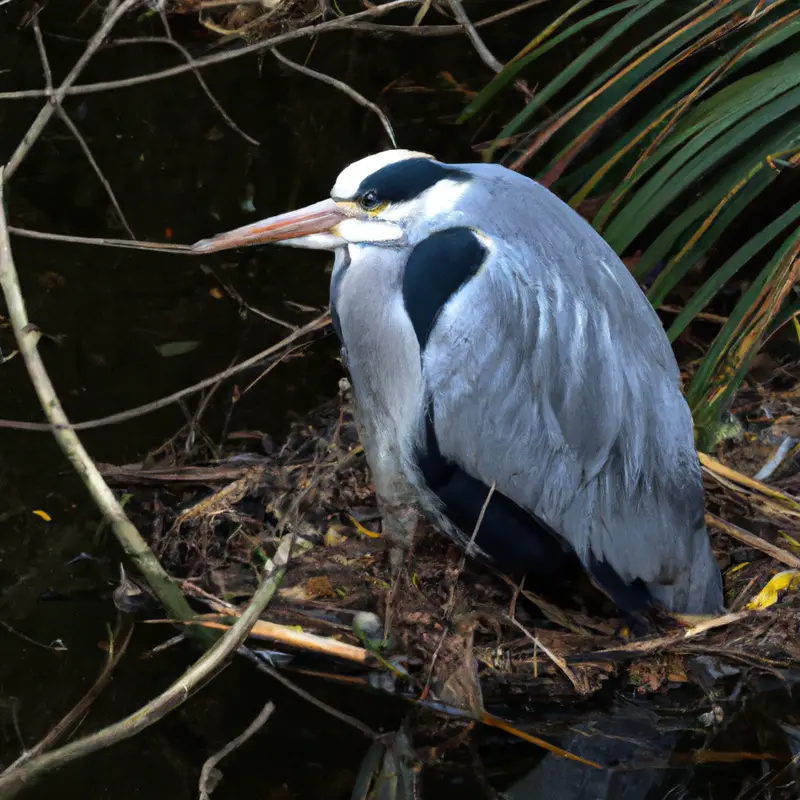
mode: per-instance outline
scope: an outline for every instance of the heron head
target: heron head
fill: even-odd
[[[192,248],[196,252],[207,253],[247,246],[274,243],[311,249],[332,250],[353,244],[393,247],[418,243],[440,224],[444,217],[453,222],[458,213],[456,207],[472,176],[463,170],[438,162],[431,155],[407,150],[389,150],[371,155],[351,164],[340,173],[332,189],[330,198],[299,209],[244,226],[195,243]]]

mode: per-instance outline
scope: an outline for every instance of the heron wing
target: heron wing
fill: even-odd
[[[581,217],[543,188],[533,183],[526,202],[493,217],[499,221],[488,233],[495,244],[486,264],[442,309],[422,357],[425,378],[434,411],[436,440],[443,456],[487,486],[491,485],[565,538],[588,568],[595,562],[610,566],[626,582],[642,579],[656,597],[674,610],[703,610],[716,603],[720,593],[713,576],[716,569],[703,520],[703,496],[690,413],[681,392],[677,365],[658,317],[624,265],[609,246]]]

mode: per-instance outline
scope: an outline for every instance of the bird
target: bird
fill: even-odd
[[[601,235],[571,207],[534,179],[495,163],[451,164],[414,150],[394,149],[375,152],[342,169],[328,199],[198,241],[191,248],[201,254],[270,243],[334,253],[330,287],[330,315],[353,390],[363,447],[378,496],[393,504],[411,503],[463,549],[506,572],[558,582],[574,561],[626,616],[661,610],[673,615],[711,615],[724,611],[721,576],[705,525],[703,488],[691,413],[682,392],[678,365],[658,315],[628,269]]]

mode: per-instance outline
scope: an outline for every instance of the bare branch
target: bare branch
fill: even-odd
[[[209,800],[210,796],[213,791],[215,784],[212,780],[212,772],[220,761],[243,744],[262,728],[274,711],[275,707],[270,700],[257,716],[243,732],[228,743],[217,753],[207,759],[202,768],[199,783],[199,792],[200,800]]]
[[[283,577],[289,557],[293,536],[289,535],[282,540],[274,559],[265,568],[261,584],[240,619],[176,681],[156,698],[126,718],[92,734],[58,749],[37,757],[19,768],[7,771],[0,776],[0,797],[11,798],[28,785],[34,779],[80,758],[140,733],[178,707],[213,678],[224,667],[231,655],[241,646],[253,624],[270,601]]]
[[[337,30],[356,30],[359,22],[380,17],[399,8],[418,6],[420,0],[392,0],[358,13],[287,32],[266,40],[232,50],[195,59],[190,62],[156,72],[124,79],[72,86],[77,73],[68,86],[64,84],[53,94],[65,95],[80,95],[130,87],[168,78],[211,65],[228,62],[246,55],[259,52],[288,42]],[[24,90],[0,93],[0,99],[19,99],[52,96],[47,90]],[[141,0],[126,0],[125,7],[134,4]],[[102,31],[104,37],[111,28],[104,24]],[[152,41],[153,37],[141,37],[141,43]],[[82,58],[80,64],[81,70],[88,59]],[[460,26],[453,26],[455,33],[462,30]],[[116,22],[120,15],[119,10],[113,17]],[[161,41],[161,37],[155,37],[156,41]]]
[[[489,50],[483,41],[466,13],[460,0],[449,0],[450,5],[455,17],[463,27],[481,59],[492,70],[497,73],[503,69],[503,65]]]
[[[73,135],[82,149],[86,157],[104,188],[113,207],[120,221],[133,241],[137,239],[130,226],[112,189],[109,182],[105,177],[94,157],[87,143],[75,124],[60,104],[57,109],[59,117],[64,123]]]
[[[229,127],[246,141],[255,146],[260,146],[260,141],[248,135],[237,125],[211,91],[202,75],[197,68],[193,68],[193,72],[200,86],[212,104]],[[188,50],[175,40],[171,31],[166,13],[162,7],[160,11],[161,17],[167,36],[162,42],[176,49],[184,58],[187,63],[192,63],[192,57]]]
[[[106,18],[100,27],[90,40],[84,52],[73,67],[57,90],[46,90],[46,95],[51,99],[41,110],[13,154],[5,169],[5,180],[10,179],[16,171],[31,148],[43,131],[58,106],[62,101],[68,90],[77,79],[84,68],[118,21],[129,11],[142,1],[140,0],[124,0],[112,14]]]
[[[576,691],[580,695],[585,695],[589,689],[585,679],[579,679],[569,667],[564,659],[546,646],[520,623],[516,618],[511,617],[507,617],[508,621],[520,630],[526,637],[532,641],[537,648],[541,649],[562,672],[568,679]]]
[[[386,3],[349,16],[328,21],[287,32],[266,40],[225,52],[190,60],[185,64],[148,74],[125,79],[72,86],[59,89],[66,95],[82,95],[129,87],[163,79],[227,61],[292,41],[329,32],[346,30],[350,31],[434,37],[457,35],[464,33],[463,25],[404,26],[374,23],[369,20],[380,17],[397,8],[420,5],[421,0],[392,0]],[[551,0],[527,0],[516,6],[485,18],[474,23],[476,29],[492,24]],[[45,90],[32,89],[0,92],[0,100],[43,98],[50,97],[52,93]],[[137,43],[163,43],[162,37],[140,37],[124,40],[126,44]]]
[[[132,239],[136,238],[132,231],[111,187],[93,156],[88,144],[73,121],[60,104],[56,104],[59,116],[70,131],[84,152],[89,162],[105,189],[118,217]],[[33,20],[33,29],[45,79],[46,87],[49,92],[53,92],[52,74],[38,19],[38,11]],[[51,95],[55,104],[55,97]]]
[[[183,620],[193,617],[193,612],[178,586],[173,582],[127,515],[71,427],[38,351],[39,330],[30,324],[10,246],[6,223],[3,193],[3,170],[0,166],[0,283],[17,343],[41,406],[49,422],[56,427],[54,434],[59,445],[85,484],[102,514],[109,522],[118,540],[127,554],[146,578],[154,593],[174,617]],[[209,642],[210,638],[207,631],[190,629]]]
[[[298,72],[332,86],[343,92],[360,105],[372,111],[379,119],[384,128],[393,147],[397,148],[397,144],[391,123],[382,109],[344,82],[295,62],[286,57],[273,47],[271,51],[278,60]]]
[[[52,72],[46,52],[40,26],[38,21],[39,9],[33,17],[33,28],[36,42],[40,57],[47,90],[53,92]]]
[[[52,747],[81,721],[94,701],[109,683],[116,667],[125,653],[133,631],[133,626],[130,618],[120,616],[116,629],[109,643],[109,655],[100,674],[92,686],[81,699],[60,721],[54,728],[32,748],[28,749],[7,768],[3,774],[21,766]]]
[[[76,244],[84,244],[96,246],[143,250],[153,250],[161,252],[181,254],[189,254],[196,253],[191,246],[169,243],[151,242],[140,240],[130,240],[100,237],[86,237],[31,230],[8,225],[8,232],[21,237]]]
[[[35,423],[0,419],[0,428],[8,428],[32,431],[59,431],[66,428],[71,431],[91,429],[122,422],[135,417],[158,410],[174,403],[188,395],[193,394],[254,366],[271,356],[288,347],[306,335],[324,328],[330,324],[330,315],[325,313],[290,334],[278,343],[234,366],[161,399],[102,418],[71,424],[67,422]],[[275,364],[295,349],[291,348],[280,358],[276,359]]]
[[[338,30],[406,35],[422,37],[438,37],[458,35],[464,32],[463,26],[458,24],[415,26],[392,25],[362,21],[382,16],[397,7],[420,5],[423,0],[394,0],[379,6],[375,6],[357,14],[297,29],[234,51],[193,60],[185,65],[134,78],[72,86],[65,91],[65,95],[81,95],[122,88],[169,77],[191,70],[233,59],[243,55],[298,39]],[[552,0],[526,0],[516,6],[486,17],[473,23],[474,28],[482,28]],[[51,96],[52,92],[33,89],[0,92],[0,100],[43,98]],[[139,37],[135,39],[124,40],[127,43],[161,42],[161,37]],[[237,4],[243,0],[225,0],[226,4]],[[256,4],[262,0],[251,0]]]
[[[252,663],[261,671],[269,675],[291,691],[326,713],[358,730],[367,737],[376,741],[380,736],[364,723],[348,714],[339,710],[316,698],[308,692],[300,687],[280,672],[270,665],[261,657],[244,645],[237,650],[238,654],[244,657]]]
[[[216,274],[209,266],[201,263],[200,268],[204,273],[213,277],[233,300],[239,304],[240,309],[244,309],[273,323],[285,328],[293,331],[297,330],[299,326],[271,315],[247,303],[243,297],[236,291],[234,287],[228,284],[220,278]]]

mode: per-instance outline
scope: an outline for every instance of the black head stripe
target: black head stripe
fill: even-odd
[[[425,348],[428,338],[441,310],[450,298],[479,271],[488,254],[488,250],[472,229],[464,227],[455,227],[434,233],[415,246],[408,259],[403,278],[403,296],[404,304],[417,336],[421,352]]]
[[[363,180],[356,193],[356,198],[371,190],[376,192],[379,201],[393,203],[411,200],[444,179],[459,180],[468,180],[470,176],[466,173],[454,168],[442,165],[428,158],[421,157],[408,159],[390,164],[378,170]]]

